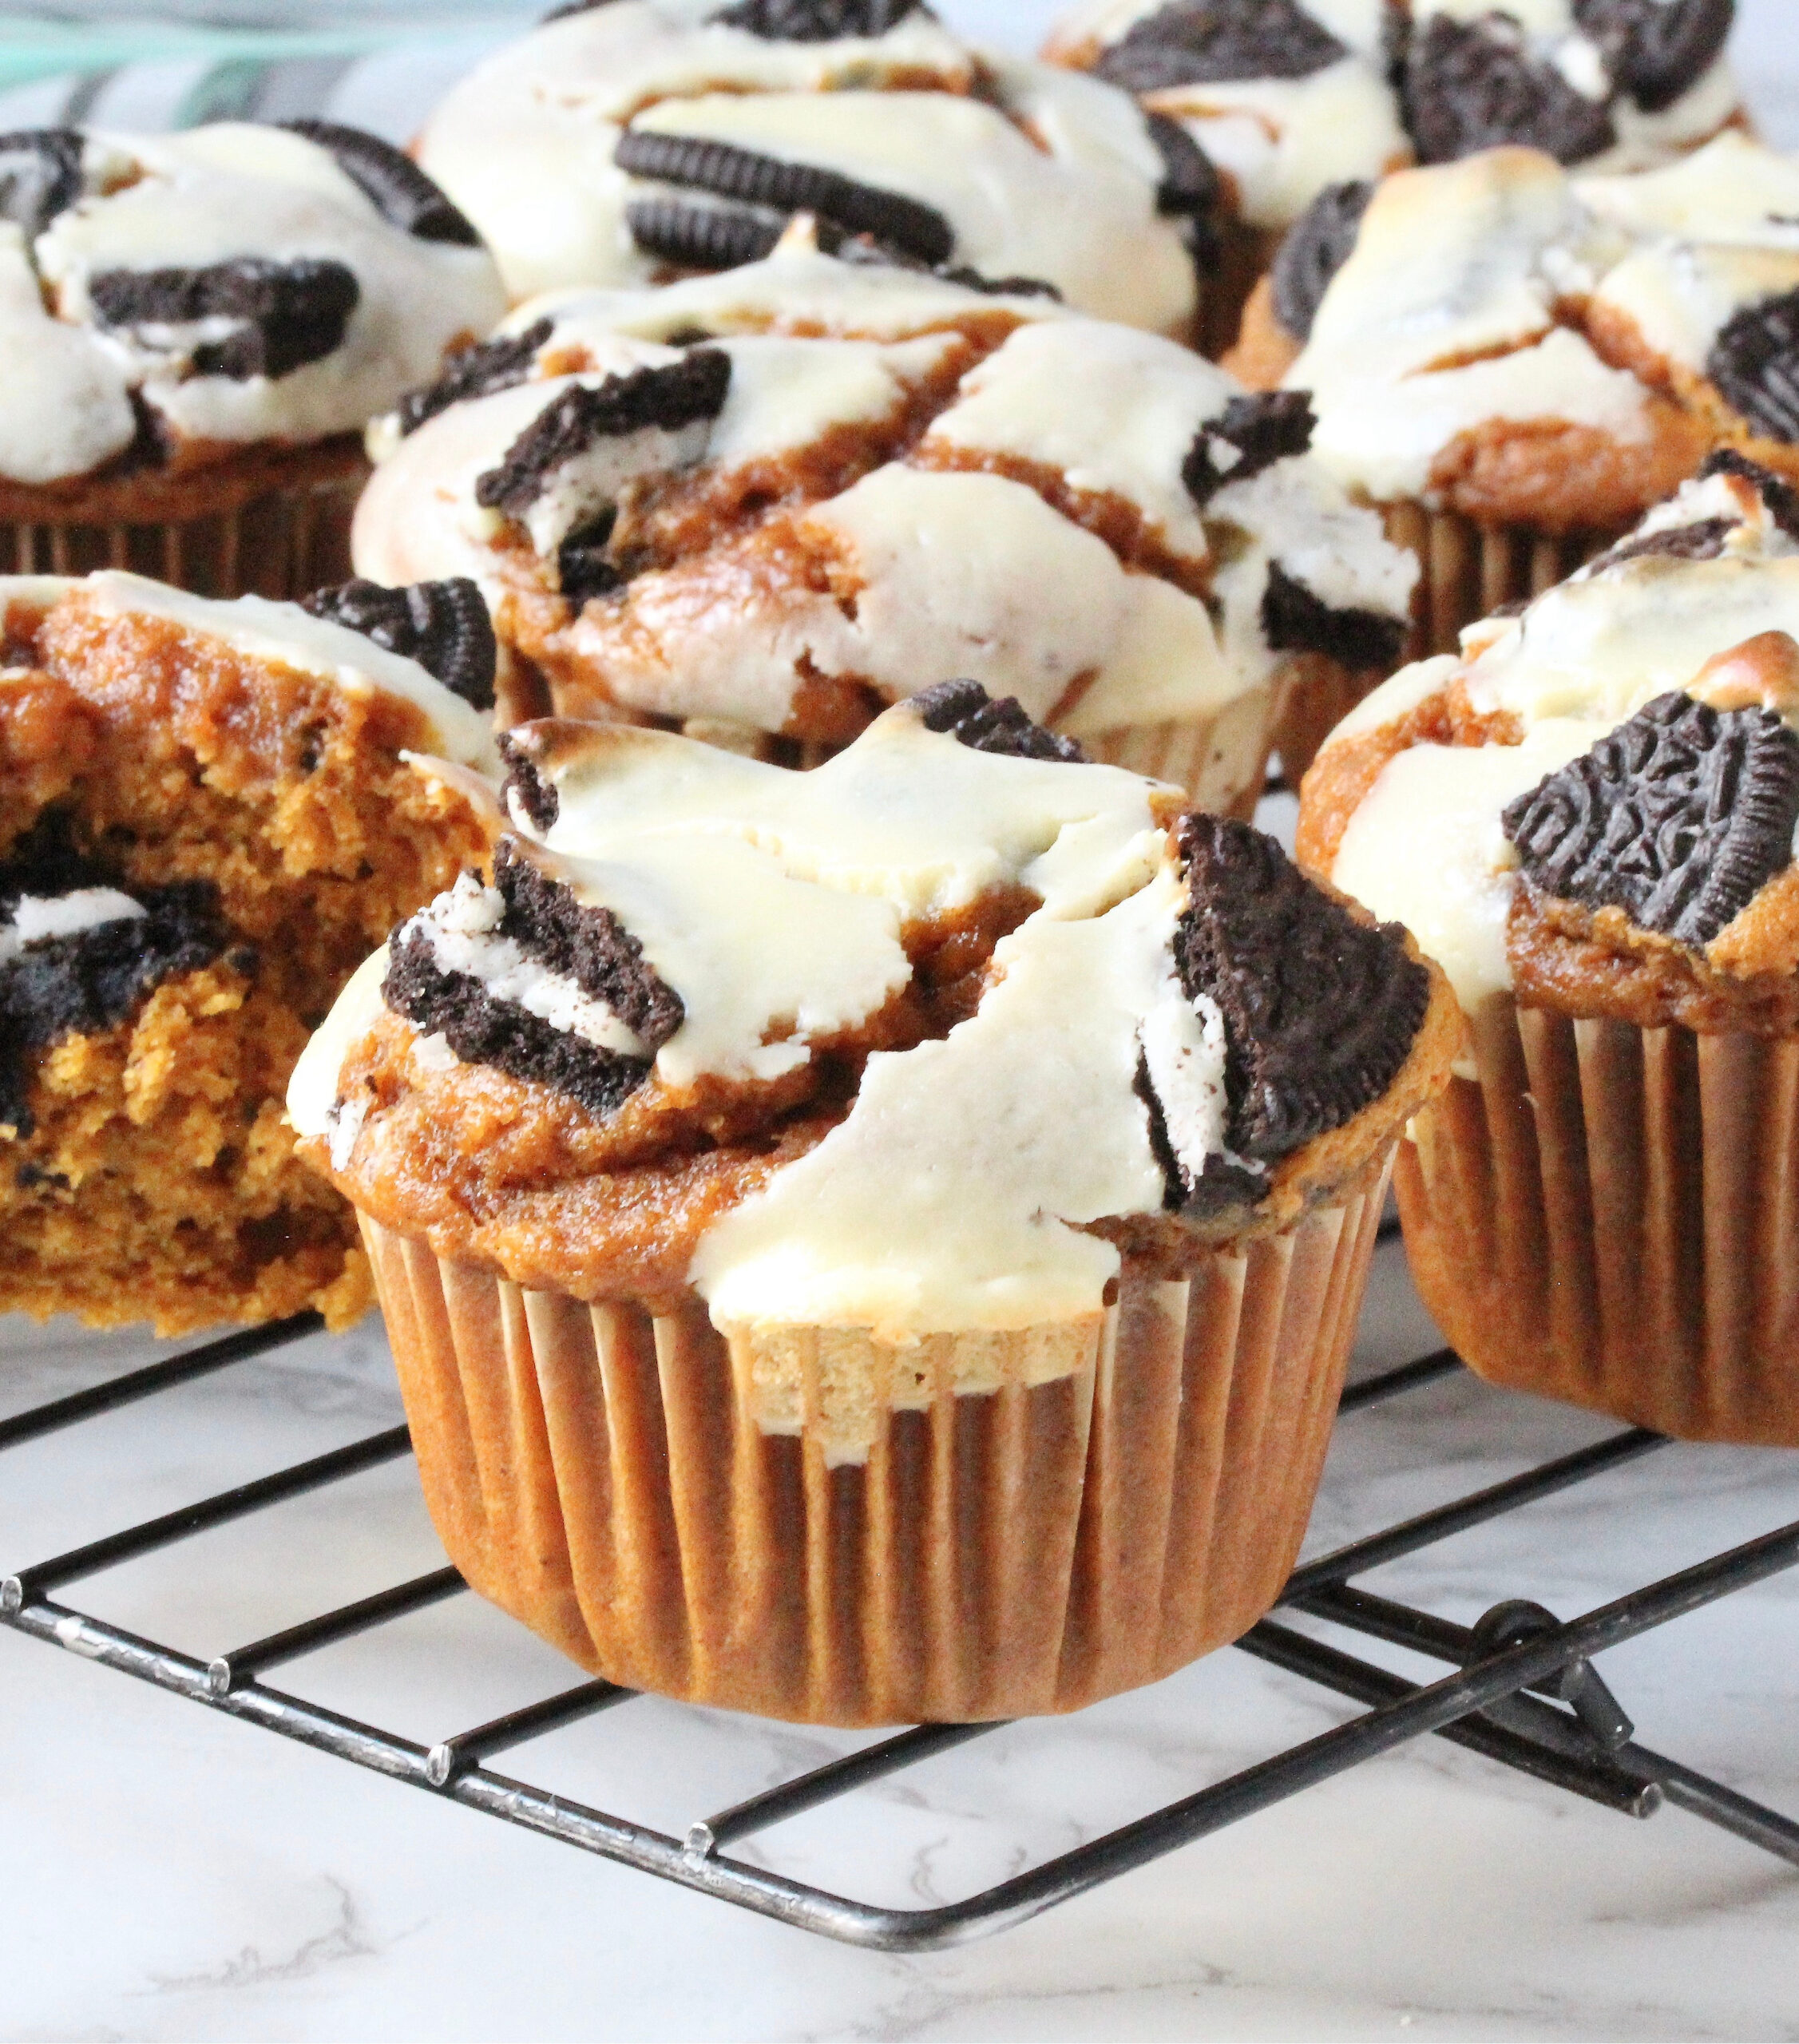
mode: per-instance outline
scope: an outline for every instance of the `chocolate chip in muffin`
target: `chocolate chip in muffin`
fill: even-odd
[[[1787,444],[1799,442],[1799,289],[1745,307],[1724,324],[1707,358],[1706,372],[1723,397],[1764,437]]]
[[[1077,741],[1052,732],[1035,723],[1015,698],[992,699],[981,684],[971,679],[940,683],[912,699],[927,730],[948,735],[973,751],[1006,757],[1064,763],[1084,763],[1088,756]]]
[[[47,901],[89,889],[106,888],[127,894],[145,913],[96,924],[69,934],[30,941],[0,967],[0,1124],[26,1138],[34,1127],[28,1099],[36,1061],[50,1047],[73,1035],[101,1035],[123,1024],[165,980],[210,966],[234,946],[212,882],[187,880],[150,887],[128,886],[114,870],[78,851],[67,814],[47,811],[17,843],[0,870],[0,925],[12,924],[24,897]],[[240,949],[232,961],[252,969],[254,953]]]
[[[317,592],[303,600],[302,608],[362,634],[389,652],[414,660],[473,707],[485,711],[494,707],[497,645],[485,601],[473,579],[458,577],[390,588],[362,577]]]
[[[1799,489],[1785,478],[1732,448],[1714,450],[1698,470],[1697,480],[1702,482],[1724,473],[1748,482],[1757,493],[1770,517],[1787,537],[1799,542]]]
[[[509,772],[501,794],[509,811],[513,806],[537,830],[546,834],[554,827],[560,814],[560,796],[556,783],[544,775],[529,748],[529,740],[515,733],[501,733],[497,739],[500,752]]]
[[[1258,78],[1294,79],[1313,75],[1347,57],[1348,49],[1294,0],[1178,0],[1140,21],[1103,53],[1094,68],[1098,75],[1128,91],[1143,93],[1197,83],[1219,83]]]
[[[809,212],[848,234],[866,234],[932,265],[949,262],[954,255],[954,233],[947,219],[935,208],[913,199],[860,183],[838,172],[770,157],[720,141],[628,129],[614,151],[616,166],[632,176],[695,190],[781,214]]]
[[[1307,392],[1282,390],[1232,398],[1221,415],[1201,425],[1182,467],[1183,481],[1197,505],[1203,509],[1220,490],[1230,485],[1247,481],[1284,458],[1307,453],[1317,422]]]
[[[1528,882],[1545,894],[1595,909],[1620,908],[1636,926],[1697,948],[1709,945],[1793,859],[1795,826],[1799,826],[1799,735],[1765,709],[1718,711],[1676,691],[1657,698],[1615,732],[1505,808],[1501,822]]]
[[[188,356],[193,374],[246,381],[261,375],[276,379],[332,354],[340,345],[361,295],[356,276],[345,264],[332,259],[303,257],[284,260],[243,257],[199,268],[115,269],[97,273],[89,282],[89,297],[101,322],[110,329],[135,334],[146,347],[162,345],[154,331],[217,321],[232,322],[234,330],[222,338],[199,342]]]
[[[739,29],[765,40],[810,42],[852,38],[878,38],[914,14],[929,14],[921,0],[738,0],[707,18],[711,24]]]
[[[42,233],[51,221],[82,196],[84,139],[78,131],[67,127],[18,131],[0,136],[0,217],[22,228],[29,242]]]
[[[1271,563],[1261,611],[1262,625],[1270,647],[1278,651],[1322,653],[1353,672],[1391,671],[1398,664],[1408,630],[1405,621],[1364,608],[1333,608],[1287,572],[1278,561]]]
[[[551,338],[554,323],[548,316],[535,322],[518,335],[497,337],[464,349],[453,357],[437,382],[406,394],[397,407],[399,430],[402,437],[458,403],[474,400],[520,385],[528,379],[537,352]]]
[[[1175,933],[1175,961],[1188,999],[1210,998],[1222,1016],[1226,1033],[1226,1144],[1238,1159],[1272,1163],[1319,1135],[1345,1125],[1388,1091],[1409,1056],[1430,1001],[1430,976],[1408,953],[1397,926],[1365,925],[1304,877],[1273,839],[1235,820],[1190,813],[1177,828],[1191,898]]]
[[[612,376],[597,386],[576,384],[561,392],[515,440],[501,464],[477,477],[475,495],[482,507],[521,516],[537,501],[553,473],[601,440],[655,427],[670,432],[719,417],[728,392],[731,367],[730,356],[715,347],[690,350],[678,362]]]
[[[789,223],[787,216],[759,208],[660,198],[631,200],[626,208],[627,225],[639,252],[681,270],[715,271],[739,267],[764,259],[773,252]],[[834,233],[822,230],[819,245],[829,254]]]
[[[410,157],[383,140],[362,129],[331,121],[303,119],[281,124],[289,130],[329,151],[346,175],[367,195],[386,221],[418,240],[471,247],[481,246],[478,232],[428,175]]]
[[[1354,250],[1374,187],[1369,180],[1353,180],[1325,187],[1283,238],[1271,270],[1271,285],[1275,315],[1282,328],[1297,342],[1307,342],[1329,285]]]
[[[643,1044],[640,1056],[608,1049],[556,1026],[517,1003],[496,996],[477,974],[442,965],[432,937],[433,918],[446,913],[443,901],[405,926],[397,939],[383,989],[385,1003],[423,1033],[443,1035],[459,1059],[565,1093],[596,1115],[613,1113],[644,1083],[652,1068],[655,1052],[679,1030],[685,1016],[682,1002],[644,961],[640,946],[609,909],[582,906],[568,888],[543,873],[508,840],[496,852],[493,883],[504,910],[489,933],[608,1008]]]
[[[1598,45],[1613,81],[1646,113],[1662,112],[1674,104],[1722,55],[1734,25],[1734,0],[1573,0],[1577,26]]]
[[[1412,38],[1403,91],[1405,113],[1422,163],[1452,161],[1486,149],[1515,143],[1539,149],[1565,164],[1580,162],[1612,146],[1617,137],[1606,105],[1579,93],[1551,61],[1532,56],[1525,32],[1513,16],[1495,11],[1464,22],[1440,13]]]

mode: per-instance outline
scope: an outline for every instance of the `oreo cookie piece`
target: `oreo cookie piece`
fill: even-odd
[[[1280,390],[1232,398],[1220,416],[1202,424],[1182,467],[1183,481],[1202,510],[1224,486],[1250,479],[1280,460],[1307,453],[1317,422],[1306,391]]]
[[[385,650],[414,660],[474,708],[485,711],[493,708],[498,650],[487,605],[474,580],[460,577],[390,588],[362,577],[317,592],[302,600],[303,609],[360,633]]]
[[[1598,45],[1613,81],[1646,113],[1663,112],[1681,97],[1722,56],[1734,25],[1734,0],[1574,0],[1573,10],[1577,26]]]
[[[1335,275],[1354,252],[1363,218],[1374,192],[1372,181],[1353,180],[1325,187],[1284,237],[1271,269],[1271,284],[1275,315],[1283,330],[1298,343],[1309,342],[1318,310]]]
[[[953,259],[955,234],[948,220],[937,209],[909,197],[860,183],[838,172],[767,156],[723,141],[632,129],[622,134],[615,152],[615,164],[632,176],[699,191],[786,216],[804,210],[850,235],[866,234],[933,266]]]
[[[1165,115],[1153,113],[1145,116],[1145,126],[1163,160],[1165,172],[1157,190],[1158,210],[1163,216],[1210,220],[1218,210],[1222,191],[1218,172],[1205,151],[1180,123]]]
[[[189,358],[193,374],[244,381],[263,375],[275,380],[331,355],[339,347],[361,296],[358,279],[347,266],[331,259],[297,258],[285,261],[254,257],[236,259],[197,269],[110,270],[89,279],[89,297],[103,324],[117,331],[133,331],[217,321],[233,322],[235,331],[195,345]]]
[[[1140,21],[1103,53],[1094,69],[1097,75],[1127,90],[1139,94],[1197,83],[1222,83],[1260,78],[1298,79],[1322,71],[1349,55],[1348,49],[1294,0],[1177,0]]]
[[[1698,470],[1697,480],[1702,482],[1720,474],[1728,474],[1746,481],[1757,492],[1769,516],[1788,537],[1799,542],[1799,489],[1779,474],[1729,447],[1714,450]]]
[[[981,684],[970,679],[941,683],[919,693],[913,700],[927,730],[949,736],[971,750],[1005,757],[1072,764],[1087,763],[1088,755],[1077,741],[1053,733],[1035,723],[1015,698],[993,699]]]
[[[1799,289],[1740,309],[1722,328],[1707,358],[1706,374],[1726,399],[1761,436],[1787,444],[1799,442]]]
[[[555,826],[560,814],[560,796],[556,784],[542,775],[534,759],[513,733],[501,733],[497,743],[508,770],[501,795],[509,808],[511,798],[516,798],[518,808],[534,828],[545,834]]]
[[[479,248],[478,232],[429,176],[410,157],[383,140],[362,129],[330,121],[306,119],[282,123],[285,128],[330,152],[341,169],[368,196],[386,220],[418,240]]]
[[[557,550],[558,592],[577,608],[598,596],[612,593],[624,585],[627,578],[622,568],[608,557],[606,552],[618,517],[616,507],[611,507],[593,522],[568,535]]]
[[[708,24],[739,29],[765,40],[815,43],[843,38],[878,38],[916,13],[929,13],[920,0],[738,0],[708,17]]]
[[[145,913],[94,924],[69,934],[30,940],[0,968],[0,1122],[23,1139],[34,1130],[28,1097],[38,1058],[49,1048],[71,1036],[103,1034],[125,1023],[164,981],[209,966],[233,946],[213,883],[192,880],[148,888],[124,888],[117,874],[77,850],[67,815],[52,810],[39,818],[0,867],[0,924],[14,925],[22,898],[52,901],[86,889],[102,888],[127,893]],[[246,951],[233,957],[248,970],[254,956]]]
[[[1404,112],[1421,163],[1453,161],[1485,149],[1516,143],[1541,149],[1564,164],[1578,163],[1612,147],[1617,138],[1607,106],[1579,93],[1551,62],[1532,57],[1525,32],[1512,16],[1496,11],[1464,22],[1439,13],[1412,40],[1403,89]]]
[[[723,408],[731,379],[731,358],[718,348],[692,349],[676,362],[612,376],[597,386],[574,384],[559,394],[516,439],[501,465],[477,478],[476,500],[483,507],[521,516],[540,496],[550,474],[604,438],[620,437],[652,427],[673,432],[694,423],[716,418]]]
[[[1406,622],[1379,612],[1358,608],[1334,609],[1290,575],[1277,560],[1270,563],[1269,578],[1260,612],[1263,631],[1273,650],[1323,654],[1351,671],[1392,671],[1399,663],[1408,629]]]
[[[1592,562],[1586,572],[1590,576],[1642,557],[1666,557],[1692,561],[1719,558],[1732,533],[1738,529],[1740,521],[1727,518],[1711,518],[1623,541]]]
[[[1189,1000],[1211,999],[1222,1016],[1226,1034],[1226,1145],[1238,1159],[1273,1163],[1318,1136],[1343,1126],[1385,1093],[1408,1060],[1431,999],[1429,972],[1409,954],[1397,925],[1368,926],[1306,878],[1273,839],[1237,821],[1192,813],[1182,818],[1178,833],[1191,898],[1175,933],[1175,963]]]
[[[720,271],[766,259],[778,244],[787,224],[787,216],[750,208],[694,204],[673,199],[635,199],[627,202],[626,220],[635,245],[641,253],[683,270]],[[827,255],[834,251],[821,222],[820,246]]]
[[[1676,691],[1658,698],[1597,745],[1505,808],[1501,823],[1528,882],[1544,893],[1594,908],[1619,907],[1639,927],[1699,949],[1710,943],[1793,858],[1794,829],[1799,825],[1799,735],[1767,710],[1717,711]]]
[[[68,127],[15,131],[0,136],[0,218],[19,225],[29,242],[34,240],[55,218],[82,196],[84,138],[77,130]]]
[[[569,889],[543,874],[506,839],[496,851],[493,885],[504,905],[501,917],[481,937],[523,952],[530,961],[578,988],[589,1000],[603,1004],[644,1045],[647,1056],[635,1056],[604,1048],[493,993],[481,976],[442,965],[431,934],[442,902],[399,933],[382,990],[386,1005],[426,1034],[443,1034],[458,1057],[564,1093],[597,1116],[613,1113],[648,1079],[656,1050],[677,1032],[685,1017],[682,1002],[644,961],[640,946],[610,910],[582,906]]]
[[[521,385],[528,379],[537,353],[551,338],[554,323],[546,316],[516,335],[496,337],[457,353],[436,383],[403,396],[397,409],[399,430],[402,437],[455,405]]]
[[[1046,299],[1060,303],[1064,296],[1059,287],[1047,280],[1023,275],[989,278],[969,266],[944,265],[929,271],[941,280],[986,295]]]

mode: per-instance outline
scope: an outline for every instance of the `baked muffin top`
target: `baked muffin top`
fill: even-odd
[[[1485,0],[1099,0],[1076,10],[1052,35],[1048,53],[1133,90],[1147,109],[1180,122],[1221,171],[1238,216],[1264,229],[1289,226],[1329,184],[1373,178],[1405,161],[1447,162],[1487,148],[1516,144],[1542,149],[1562,161],[1609,171],[1650,166],[1704,141],[1739,114],[1737,86],[1722,54],[1734,17],[1732,0],[1510,0],[1501,8]]]
[[[1619,176],[1571,175],[1542,153],[1507,149],[1387,179],[1369,196],[1330,193],[1288,240],[1235,360],[1243,368],[1270,328],[1299,327],[1287,346],[1284,382],[1314,393],[1317,457],[1345,485],[1382,501],[1408,497],[1550,530],[1621,529],[1690,473],[1709,447],[1726,442],[1773,465],[1799,465],[1799,408],[1792,393],[1799,348],[1799,164],[1731,132],[1662,170]]]
[[[63,127],[0,137],[0,340],[9,369],[0,395],[0,477],[30,486],[61,483],[101,470],[200,466],[254,443],[302,444],[359,430],[407,388],[437,374],[449,350],[488,331],[505,307],[497,272],[473,228],[407,157],[363,132],[319,122],[279,128],[225,123],[168,136],[139,137]]]
[[[634,283],[750,262],[767,254],[795,211],[816,215],[826,244],[861,240],[898,260],[1051,283],[1080,309],[1163,332],[1183,330],[1195,307],[1193,222],[1208,214],[1216,189],[1208,164],[1184,135],[1146,119],[1126,94],[1053,69],[979,52],[944,28],[923,6],[887,0],[609,0],[609,4],[567,10],[481,65],[444,100],[420,137],[420,160],[488,237],[516,299],[561,286]]]
[[[814,774],[796,774],[656,731],[548,723],[520,731],[490,882],[473,874],[399,931],[314,1040],[289,1096],[294,1123],[365,1210],[437,1248],[579,1296],[668,1298],[696,1287],[715,1320],[871,1327],[882,1340],[1057,1321],[1100,1312],[1123,1248],[1182,1270],[1205,1245],[1277,1227],[1379,1170],[1392,1135],[1443,1076],[1454,1011],[1399,934],[1352,916],[1249,827],[1180,811],[1178,791],[1097,765],[972,684],[955,683],[909,699]]]
[[[355,519],[356,564],[379,582],[472,575],[490,594],[501,637],[588,703],[675,720],[709,717],[763,731],[842,743],[881,706],[939,672],[965,673],[1075,733],[1204,713],[1263,680],[1287,652],[1323,652],[1354,669],[1391,669],[1401,648],[1415,567],[1306,455],[1311,416],[1293,394],[1252,398],[1220,370],[1163,338],[1080,317],[1042,296],[991,295],[926,276],[829,259],[794,237],[765,263],[649,292],[566,294],[524,307],[437,389],[417,394],[370,438],[382,460]]]
[[[1402,921],[1444,969],[1468,1013],[1499,993],[1584,1016],[1785,1036],[1799,1028],[1799,493],[1726,450],[1623,543],[1518,614],[1470,627],[1460,655],[1425,662],[1393,678],[1340,725],[1306,778],[1300,855],[1376,913]]]

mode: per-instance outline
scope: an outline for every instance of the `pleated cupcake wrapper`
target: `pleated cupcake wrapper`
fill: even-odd
[[[1405,501],[1383,507],[1389,540],[1415,553],[1422,573],[1414,601],[1415,628],[1409,657],[1456,652],[1461,631],[1508,604],[1528,600],[1559,582],[1618,541],[1619,530],[1582,532],[1559,536],[1543,533],[1523,525],[1480,524],[1456,513],[1431,510],[1416,502]]]
[[[1322,1465],[1378,1226],[1381,1182],[1238,1256],[1213,1254],[1185,1284],[1157,1282],[1127,1265],[1116,1304],[1092,1326],[1082,1366],[1055,1380],[957,1396],[965,1340],[980,1344],[979,1370],[1028,1364],[1005,1352],[1033,1335],[942,1337],[905,1354],[933,1376],[936,1395],[921,1409],[880,1412],[865,1461],[833,1465],[814,1431],[767,1432],[759,1422],[755,1343],[720,1335],[695,1297],[666,1314],[523,1289],[364,1220],[430,1510],[451,1557],[474,1586],[593,1672],[628,1687],[793,1721],[847,1725],[977,1721],[1062,1711],[1158,1678],[1246,1631],[1274,1602],[1298,1551]],[[820,1331],[840,1369],[858,1337]],[[779,1329],[784,1357],[806,1337]],[[815,1370],[803,1403],[817,1409]]]
[[[1607,1413],[1684,1438],[1799,1446],[1799,1043],[1573,1020],[1500,1000],[1485,1008],[1473,1031],[1479,1083],[1459,1078],[1402,1146],[1397,1177],[1409,1256],[1425,1301],[1459,1353],[1490,1380]]]
[[[1287,668],[1284,664],[1270,682],[1248,690],[1210,715],[1123,727],[1080,735],[1090,759],[1182,786],[1201,810],[1251,819],[1262,795],[1279,715],[1288,698]]]
[[[1289,680],[1280,716],[1274,731],[1274,750],[1279,753],[1282,774],[1288,786],[1295,790],[1329,732],[1387,676],[1378,671],[1351,671],[1329,657],[1314,654],[1298,656],[1288,663]]]
[[[102,568],[127,568],[206,597],[228,599],[249,593],[278,600],[296,598],[350,577],[350,524],[363,477],[360,475],[282,488],[206,515],[165,522],[0,522],[0,557],[11,573],[77,575]]]

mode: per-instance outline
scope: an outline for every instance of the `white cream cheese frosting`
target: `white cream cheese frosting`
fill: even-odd
[[[172,136],[138,137],[75,130],[51,131],[73,167],[64,201],[46,221],[0,226],[0,337],[10,369],[0,398],[0,477],[36,485],[85,476],[132,446],[140,431],[134,397],[168,443],[305,442],[361,429],[408,387],[436,374],[450,347],[487,331],[505,305],[497,270],[482,248],[418,236],[389,218],[323,144],[279,129],[224,123]],[[163,310],[176,274],[244,266],[273,279],[271,311],[237,309],[172,321]],[[271,343],[306,358],[263,374],[216,367],[219,354],[266,316]],[[312,315],[279,301],[323,267],[333,322],[320,339],[295,340],[295,327]]]
[[[1393,176],[1376,189],[1352,253],[1331,281],[1287,386],[1310,391],[1320,418],[1314,452],[1341,484],[1383,501],[1430,497],[1434,462],[1456,440],[1492,421],[1556,421],[1593,428],[1628,446],[1650,433],[1650,386],[1602,355],[1583,325],[1602,311],[1624,315],[1652,351],[1698,376],[1733,315],[1799,287],[1799,165],[1731,130],[1670,167],[1635,176],[1571,175],[1541,153],[1509,149]]]
[[[516,299],[565,286],[621,286],[649,280],[661,265],[635,242],[627,214],[632,200],[676,188],[631,176],[613,160],[626,131],[728,145],[782,163],[807,164],[935,208],[953,232],[953,261],[995,277],[1030,275],[1056,286],[1079,308],[1160,331],[1181,328],[1196,299],[1193,263],[1179,223],[1158,212],[1164,166],[1131,101],[1093,81],[972,50],[919,9],[881,35],[800,42],[768,38],[715,21],[720,7],[694,0],[612,0],[611,4],[549,22],[479,67],[443,101],[419,138],[420,162],[485,233]],[[696,204],[719,201],[680,188]]]
[[[1799,639],[1799,500],[1789,500],[1784,525],[1752,481],[1727,470],[1691,484],[1646,520],[1627,545],[1540,596],[1519,617],[1477,624],[1464,635],[1463,658],[1442,657],[1397,675],[1359,707],[1326,747],[1357,743],[1412,714],[1426,699],[1459,682],[1476,714],[1515,719],[1520,742],[1465,746],[1414,743],[1389,761],[1348,822],[1331,873],[1334,883],[1381,917],[1403,922],[1445,971],[1467,1012],[1512,985],[1505,929],[1519,880],[1517,857],[1500,826],[1505,806],[1608,735],[1660,695],[1682,691],[1708,700],[1708,664],[1767,633]],[[1710,558],[1684,558],[1678,551],[1629,553],[1645,542],[1696,529],[1716,551]],[[1787,693],[1769,704],[1799,730],[1799,695]]]
[[[1246,398],[1236,380],[1172,343],[1034,299],[996,298],[913,273],[830,260],[797,238],[761,265],[648,293],[561,294],[521,307],[506,321],[498,343],[535,341],[512,386],[450,404],[408,432],[390,418],[370,435],[382,461],[357,513],[352,545],[359,572],[390,584],[466,573],[487,590],[505,637],[509,591],[557,585],[557,545],[584,517],[675,479],[715,483],[863,429],[892,430],[940,379],[961,332],[979,335],[980,357],[881,464],[834,494],[773,513],[792,543],[831,566],[830,584],[746,574],[699,607],[689,557],[647,569],[580,609],[562,637],[614,701],[656,715],[783,730],[806,675],[869,684],[891,699],[959,675],[1019,699],[1032,715],[1076,735],[1207,714],[1268,680],[1282,654],[1264,628],[1263,601],[1274,563],[1329,608],[1405,619],[1417,565],[1302,452],[1230,477],[1244,458],[1226,438],[1207,435],[1218,486],[1203,503],[1185,475],[1198,434]],[[666,337],[708,339],[731,365],[723,408],[708,425],[602,439],[580,469],[558,469],[511,533],[477,491],[567,390],[683,360]],[[1113,504],[1143,534],[1141,559],[1078,521],[1080,500]],[[551,374],[576,358],[604,366]]]

